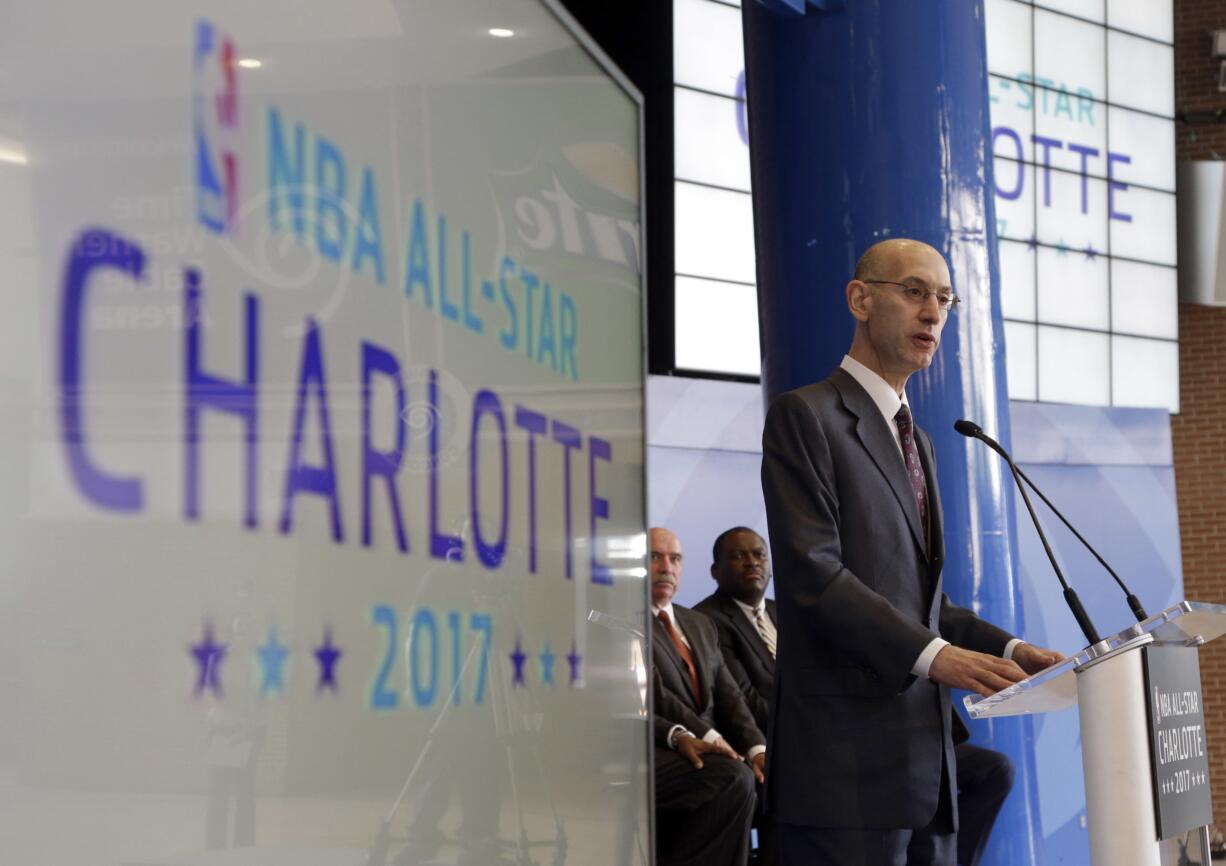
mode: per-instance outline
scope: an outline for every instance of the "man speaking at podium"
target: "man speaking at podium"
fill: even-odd
[[[763,484],[776,579],[778,638],[775,696],[770,715],[766,806],[779,828],[778,838],[783,866],[917,866],[954,866],[957,822],[954,756],[950,726],[950,687],[989,695],[1060,660],[1060,654],[1025,644],[966,609],[951,604],[941,589],[942,517],[932,446],[926,434],[914,426],[904,388],[909,375],[931,365],[946,321],[957,302],[945,260],[934,248],[914,240],[894,239],[875,244],[863,254],[844,293],[856,325],[852,347],[829,379],[780,395],[768,410],[763,439]]]

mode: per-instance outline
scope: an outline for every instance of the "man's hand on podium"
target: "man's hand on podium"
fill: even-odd
[[[1029,675],[1033,675],[1065,659],[1064,655],[1058,651],[1047,649],[1024,643],[1019,643],[1013,648],[1012,659]]]
[[[940,650],[930,665],[928,675],[931,680],[951,687],[972,691],[987,697],[1025,678],[1027,674],[1015,661],[1007,660],[1000,657],[964,649],[950,644]],[[1027,645],[1019,643],[1014,654],[1015,659],[1018,650]]]

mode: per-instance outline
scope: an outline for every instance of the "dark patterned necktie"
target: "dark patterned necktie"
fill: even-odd
[[[656,615],[665,629],[687,669],[696,700],[701,706],[702,700],[699,678],[691,652],[672,623],[666,611],[662,610]]]
[[[915,436],[914,426],[911,414],[907,405],[903,403],[894,418],[899,432],[909,481],[918,506],[921,524],[927,533],[928,519],[928,505],[925,473],[920,461]]]

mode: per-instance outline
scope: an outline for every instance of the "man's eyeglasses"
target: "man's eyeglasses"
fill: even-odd
[[[939,309],[944,312],[948,312],[957,306],[961,299],[952,293],[936,292],[919,287],[891,281],[879,280],[861,280],[866,283],[889,285],[901,289],[907,299],[918,305],[925,305],[930,297],[935,297]]]

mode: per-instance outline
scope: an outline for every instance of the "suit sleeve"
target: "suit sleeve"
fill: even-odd
[[[997,656],[1003,655],[1005,647],[1013,636],[1007,632],[979,617],[969,609],[953,604],[947,595],[942,593],[939,621],[941,637],[960,647]]]
[[[677,724],[684,727],[698,738],[703,738],[712,727],[700,719],[689,707],[686,702],[665,685],[658,672],[653,670],[654,724],[657,744],[668,747],[667,735]]]
[[[716,728],[726,736],[734,747],[743,754],[755,746],[766,745],[766,738],[758,728],[743,695],[723,662],[722,652],[714,654],[719,662],[715,682],[715,690]]]
[[[720,648],[726,666],[736,685],[741,692],[750,711],[755,719],[766,719],[769,713],[769,700],[758,692],[753,685],[744,667],[738,658],[736,640],[731,628],[722,622],[717,622]]]
[[[918,622],[898,611],[888,600],[874,591],[844,565],[839,530],[839,503],[829,443],[820,421],[803,398],[793,392],[776,399],[768,411],[763,437],[762,481],[776,573],[789,576],[785,587],[777,583],[777,592],[786,591],[791,610],[800,614],[809,628],[838,650],[879,673],[884,684],[901,691],[910,682],[912,665],[935,635]]]

